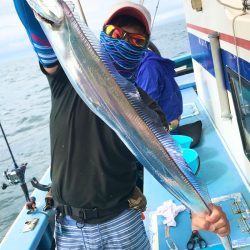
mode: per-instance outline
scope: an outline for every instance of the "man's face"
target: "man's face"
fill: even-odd
[[[144,28],[139,25],[130,25],[116,26],[111,24],[111,25],[114,29],[113,32],[111,27],[111,33],[113,38],[116,38],[128,41],[128,42],[136,47],[146,47],[148,42],[148,37],[146,33],[145,32]],[[115,31],[115,27],[117,27],[116,29]]]

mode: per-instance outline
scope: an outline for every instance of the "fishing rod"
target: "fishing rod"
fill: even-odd
[[[27,163],[22,163],[19,167],[18,164],[17,164],[11,149],[5,133],[1,123],[0,121],[0,128],[7,146],[13,162],[14,164],[14,169],[10,170],[8,169],[4,171],[3,175],[5,178],[9,183],[8,184],[4,183],[2,185],[2,190],[4,190],[9,186],[11,186],[16,185],[20,183],[21,188],[25,196],[26,202],[26,208],[30,211],[28,212],[32,212],[34,211],[36,207],[36,202],[35,204],[36,198],[34,197],[30,197],[26,182],[25,181],[25,174]],[[40,190],[45,191],[49,191],[51,187],[51,185],[44,185],[40,183],[39,182],[34,176],[31,181],[32,186]]]
[[[0,128],[7,146],[13,162],[14,164],[14,169],[10,170],[9,169],[5,170],[3,174],[6,179],[9,183],[10,184],[3,183],[2,186],[2,190],[5,190],[8,186],[20,184],[21,187],[23,192],[24,192],[25,198],[27,203],[25,204],[32,202],[32,200],[29,196],[29,194],[26,182],[25,181],[25,172],[27,164],[28,163],[22,163],[19,167],[18,164],[16,162],[11,149],[5,133],[1,123],[0,121]]]
[[[16,169],[18,168],[18,165],[17,165],[11,149],[6,136],[2,126],[0,121],[0,126],[3,136],[8,148],[10,154],[13,162]]]
[[[87,20],[83,10],[83,6],[82,5],[81,0],[77,0],[76,3],[78,5],[79,11],[81,13],[79,13],[87,26],[88,26]]]
[[[156,16],[159,6],[160,0],[158,0],[155,11],[152,23],[151,28],[151,33],[153,29]]]

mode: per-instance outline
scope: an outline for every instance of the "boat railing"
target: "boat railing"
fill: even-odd
[[[186,55],[179,57],[171,59],[175,62],[175,67],[176,75],[177,77],[183,75],[191,73],[195,70],[193,70],[192,56],[190,55]]]

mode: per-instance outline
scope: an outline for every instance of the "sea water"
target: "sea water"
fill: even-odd
[[[28,163],[26,173],[26,179],[30,193],[33,189],[30,182],[31,178],[35,177],[39,180],[50,165],[50,141],[49,132],[50,98],[50,90],[46,78],[41,72],[35,55],[6,63],[0,64],[0,121],[4,129],[17,164]],[[185,54],[189,54],[189,48],[185,21],[182,19],[171,23],[162,22],[154,26],[152,40],[155,44],[161,50],[162,56],[170,58],[178,57]],[[0,190],[0,242],[3,237],[25,203],[25,199],[23,194],[19,185],[7,187],[5,190]],[[1,175],[7,169],[13,169],[14,167],[10,154],[0,131],[0,183],[7,182]]]

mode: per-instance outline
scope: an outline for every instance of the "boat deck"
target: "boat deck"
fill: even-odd
[[[184,103],[184,119],[180,122],[184,125],[201,119],[203,125],[201,143],[194,149],[198,152],[201,162],[201,167],[198,176],[207,184],[209,193],[212,198],[223,196],[222,202],[219,203],[227,214],[229,218],[231,226],[231,237],[234,246],[244,246],[236,249],[246,250],[250,248],[250,232],[242,233],[238,225],[239,214],[237,215],[233,214],[232,204],[234,200],[232,194],[236,194],[237,198],[240,192],[245,200],[250,202],[250,194],[243,183],[236,166],[225,147],[211,120],[202,106],[193,88],[194,84],[193,73],[188,76],[181,76],[181,86]],[[48,214],[38,213],[27,215],[27,210],[24,208],[1,243],[0,248],[2,250],[16,249],[17,243],[21,245],[23,249],[49,249],[52,235],[49,225],[49,221]],[[155,215],[156,208],[162,205],[164,201],[172,200],[177,204],[181,204],[171,195],[145,170],[144,183],[144,192],[148,200],[145,223],[147,232],[152,241],[153,237],[153,249],[158,250],[169,249],[166,244],[165,231],[165,227],[162,222],[164,217]],[[170,234],[175,243],[180,250],[186,249],[186,244],[191,234],[191,226],[189,213],[185,210],[176,217],[177,226],[170,229]],[[202,237],[209,243],[209,249],[223,249],[217,236],[208,232],[201,232]],[[40,219],[34,230],[26,233],[22,232],[26,221],[34,217]],[[33,194],[37,199],[37,206],[39,211],[43,210],[45,192],[36,190]],[[50,182],[48,170],[40,182],[46,184]],[[195,115],[189,116],[193,106],[196,106],[199,112],[194,112]],[[152,226],[152,218],[156,219],[156,223]],[[232,195],[225,199],[224,195]],[[242,204],[245,204],[241,198]]]
[[[45,250],[50,249],[53,234],[50,227],[49,223],[49,219],[53,213],[53,211],[44,212],[43,208],[45,205],[45,201],[44,199],[47,192],[45,192],[35,189],[31,196],[35,196],[36,200],[37,211],[32,214],[27,214],[27,209],[24,207],[8,231],[0,245],[0,250],[13,250],[17,249],[34,250]],[[37,217],[39,220],[34,230],[27,232],[23,232],[25,225],[29,221]],[[42,184],[46,184],[50,183],[50,168],[48,168],[41,181]]]
[[[201,180],[207,184],[209,193],[212,198],[239,193],[241,193],[245,200],[250,202],[250,194],[243,182],[237,170],[237,167],[225,147],[221,139],[208,115],[202,106],[193,88],[185,88],[185,83],[182,88],[182,92],[184,103],[184,113],[187,108],[186,104],[195,104],[198,109],[199,114],[183,119],[181,124],[185,124],[194,122],[198,120],[202,120],[202,137],[200,143],[195,149],[198,153],[201,161],[200,169],[198,176]],[[165,234],[165,227],[162,222],[164,216],[155,216],[157,207],[161,206],[165,200],[172,200],[177,204],[181,204],[170,194],[145,170],[144,183],[144,192],[148,200],[145,224],[147,229],[147,232],[153,242],[153,249],[167,249]],[[249,244],[248,246],[240,249],[250,249],[250,232],[241,233],[238,223],[239,216],[232,213],[232,206],[234,199],[224,198],[221,200],[227,200],[219,203],[226,213],[230,221],[231,229],[231,238],[234,246],[241,246]],[[186,249],[186,245],[191,235],[191,227],[190,216],[188,212],[184,211],[176,217],[177,227],[170,227],[170,235],[179,249]],[[202,237],[207,241],[210,249],[224,249],[221,245],[219,239],[215,234],[208,232],[201,232]],[[157,220],[155,225],[151,222]]]

